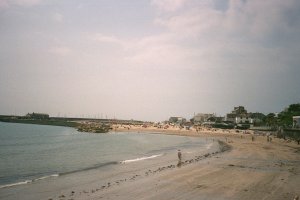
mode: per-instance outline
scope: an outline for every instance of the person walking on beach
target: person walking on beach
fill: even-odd
[[[178,162],[177,167],[181,167],[182,161],[181,163],[182,155],[182,154],[180,150],[178,150],[178,155],[177,153],[178,157]]]
[[[178,158],[179,162],[181,162],[182,156],[181,150],[178,150]]]

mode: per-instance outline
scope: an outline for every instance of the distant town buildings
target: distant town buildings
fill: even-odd
[[[29,113],[25,116],[28,118],[33,119],[49,119],[49,114],[40,113],[36,113],[32,112],[34,113]]]
[[[216,114],[214,114],[198,113],[198,114],[194,116],[191,120],[191,122],[192,120],[194,124],[202,124],[203,122],[207,122],[208,120],[209,119],[216,116],[214,115]]]
[[[265,115],[257,112],[255,113],[250,112],[248,113],[244,106],[237,106],[229,113],[224,117],[220,116],[216,116],[216,114],[214,113],[199,113],[195,115],[194,116],[190,121],[189,123],[191,124],[198,125],[210,125],[210,126],[218,124],[219,125],[231,125],[229,126],[238,125],[244,125],[248,127],[250,127],[250,125],[258,125],[262,123],[265,117]],[[185,118],[181,117],[170,117],[168,122],[166,123],[170,123],[180,125],[187,125],[188,122],[187,122]],[[300,126],[300,121],[299,124]]]
[[[186,122],[186,119],[182,117],[170,117],[169,119],[169,123],[178,124],[182,124]]]

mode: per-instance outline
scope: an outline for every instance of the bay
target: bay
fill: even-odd
[[[115,169],[115,167],[107,167],[129,162],[144,162],[144,160],[170,155],[173,155],[173,159],[176,159],[176,153],[177,149],[186,149],[198,147],[206,148],[207,142],[199,138],[163,135],[159,134],[129,133],[116,133],[102,134],[82,133],[73,128],[26,124],[4,123],[0,122],[0,187],[14,186],[44,179],[49,177],[60,176],[95,169]]]

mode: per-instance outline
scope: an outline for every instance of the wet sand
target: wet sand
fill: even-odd
[[[251,135],[225,131],[205,130],[200,132],[181,130],[157,130],[154,128],[144,128],[136,127],[125,131],[142,132],[155,132],[161,134],[172,134],[203,137],[221,141],[221,149],[213,151],[209,153],[191,158],[184,157],[183,163],[179,166],[175,163],[164,163],[148,169],[137,170],[133,167],[128,169],[125,176],[119,176],[98,178],[93,177],[95,181],[84,184],[83,178],[90,179],[87,175],[74,177],[66,182],[72,182],[77,181],[76,186],[71,188],[67,186],[57,191],[54,185],[51,186],[48,192],[45,192],[45,186],[43,186],[43,192],[37,187],[26,195],[19,194],[20,199],[53,199],[84,200],[121,199],[125,200],[138,199],[220,199],[279,199],[293,199],[296,195],[300,195],[300,146],[293,142],[287,142],[274,137],[270,144],[265,136],[256,136],[253,142]],[[92,172],[90,176],[95,176]],[[186,152],[182,152],[184,156]]]

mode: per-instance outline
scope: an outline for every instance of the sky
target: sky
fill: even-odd
[[[196,113],[214,113],[221,116],[232,111],[234,106],[242,105],[250,112],[261,112],[266,114],[281,111],[291,103],[300,103],[300,0],[294,0],[117,0],[0,0],[0,114],[24,115],[30,112],[48,113],[52,116],[112,118],[157,121],[167,120],[171,116],[181,116],[190,119]]]

